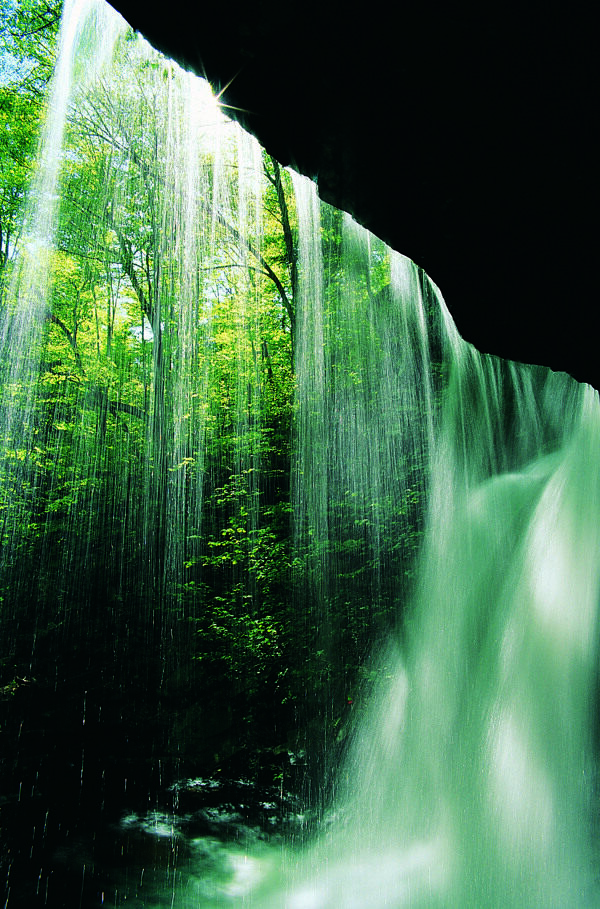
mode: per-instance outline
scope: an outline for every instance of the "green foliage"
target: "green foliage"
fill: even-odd
[[[20,0],[16,3],[7,2],[0,10],[0,302],[5,281],[5,269],[17,246],[20,234],[23,205],[32,175],[32,162],[38,141],[43,112],[44,91],[53,71],[55,44],[62,4],[51,0]]]
[[[4,269],[19,232],[21,211],[31,176],[31,158],[37,138],[40,116],[40,105],[33,102],[28,98],[3,85],[0,89],[0,276]]]
[[[298,224],[290,176],[264,153],[246,161],[242,141],[225,127],[217,152],[188,141],[189,112],[178,92],[175,66],[157,57],[145,59],[129,32],[117,44],[115,68],[78,97],[69,115],[62,161],[56,247],[52,253],[39,367],[2,387],[2,408],[18,415],[18,430],[7,419],[0,443],[0,534],[7,554],[0,563],[0,584],[6,612],[36,608],[32,626],[49,641],[77,634],[124,655],[130,677],[168,688],[182,675],[199,680],[200,692],[245,699],[246,726],[259,711],[267,689],[274,714],[335,696],[332,724],[338,723],[373,637],[388,627],[420,540],[424,496],[423,465],[408,464],[404,489],[372,488],[345,474],[337,448],[321,452],[328,485],[326,539],[300,518],[292,540],[292,440],[298,429],[298,380],[295,371]],[[342,448],[347,434],[376,410],[384,393],[376,369],[389,353],[379,314],[389,305],[390,264],[382,243],[356,252],[356,273],[345,274],[343,215],[326,208],[321,236],[326,273],[324,339],[327,350],[326,393]],[[50,61],[55,5],[27,0],[13,23],[11,53],[20,61],[33,60],[27,79],[0,87],[0,248],[4,266],[15,250],[42,111],[37,92]],[[349,316],[340,301],[350,285],[355,311]],[[48,39],[32,56],[37,23]],[[174,163],[173,148],[188,148],[186,164]],[[375,460],[376,439],[365,434],[364,447]],[[391,440],[401,430],[395,422],[388,429]],[[292,733],[289,712],[282,738]],[[367,340],[375,362],[363,357]],[[12,693],[10,679],[0,693]]]
[[[15,2],[7,1],[0,11],[0,39],[3,51],[2,60],[1,81],[11,83],[17,87],[21,93],[41,95],[52,74],[55,56],[55,46],[62,10],[62,0],[19,0]]]

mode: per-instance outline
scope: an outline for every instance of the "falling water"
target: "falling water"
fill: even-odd
[[[597,393],[562,374],[482,356],[458,336],[438,290],[417,266],[319,199],[314,183],[271,164],[255,142],[224,116],[205,84],[156,54],[102,4],[75,2],[66,6],[59,57],[22,248],[1,313],[2,668],[22,693],[53,666],[56,677],[44,680],[41,716],[60,716],[49,692],[66,703],[70,684],[79,692],[76,734],[65,721],[35,767],[27,718],[11,745],[2,814],[8,905],[122,905],[199,906],[330,907],[587,909],[600,904],[596,820],[597,609],[600,577],[600,413]],[[305,814],[313,816],[311,839],[292,834],[287,845],[239,836],[234,846],[184,832],[193,825],[174,799],[167,820],[156,810],[165,763],[173,780],[194,749],[213,750],[212,731],[242,693],[258,663],[240,675],[229,652],[218,692],[196,696],[192,665],[195,627],[218,649],[221,635],[269,642],[274,622],[267,550],[279,545],[265,523],[287,493],[271,440],[284,418],[273,366],[277,343],[282,362],[294,352],[295,386],[291,491],[293,535],[289,597],[294,599],[306,684],[297,712],[319,784],[304,781]],[[115,830],[134,788],[153,793],[146,813],[121,817],[119,844],[151,831],[155,850],[135,866],[135,885],[102,867],[99,831],[106,813]],[[64,857],[77,837],[81,854],[68,861],[81,872],[70,898],[64,889]],[[14,845],[9,824],[33,827],[30,844]],[[85,811],[94,816],[93,848],[83,837]],[[152,755],[131,744],[149,728]],[[78,792],[69,811],[58,804],[72,788]],[[265,281],[277,303],[267,314]],[[44,788],[49,778],[60,792],[53,799]],[[244,622],[225,607],[234,598]],[[273,240],[273,211],[283,231]]]
[[[600,429],[597,393],[564,375],[504,363],[479,355],[462,343],[448,325],[451,376],[443,393],[438,428],[430,442],[431,476],[427,537],[419,563],[417,584],[401,630],[374,663],[380,677],[340,769],[326,829],[299,864],[290,859],[292,881],[273,904],[293,907],[378,906],[411,907],[592,906],[599,902],[595,832],[596,796],[595,707],[597,684],[598,529]],[[360,458],[350,469],[365,471]]]
[[[600,537],[598,532],[600,416],[597,393],[562,374],[482,356],[459,338],[438,292],[413,264],[387,249],[389,277],[383,292],[373,285],[378,242],[346,218],[333,305],[323,277],[333,271],[313,239],[320,212],[313,187],[296,179],[300,224],[306,230],[302,306],[320,308],[304,314],[306,349],[298,391],[306,411],[300,428],[299,463],[312,475],[300,477],[296,508],[306,508],[313,537],[325,539],[347,532],[335,517],[338,497],[352,495],[351,521],[366,528],[377,566],[389,575],[391,547],[371,503],[392,502],[383,512],[389,521],[412,494],[427,498],[426,536],[402,622],[371,664],[375,683],[354,727],[317,840],[300,859],[288,855],[284,879],[270,905],[296,907],[411,907],[592,906],[600,901],[595,836],[597,641]],[[318,573],[340,587],[340,574],[322,544]],[[343,337],[344,365],[336,360],[335,338]],[[399,602],[404,601],[400,578],[394,578]]]
[[[220,763],[253,736],[243,699],[255,651],[270,644],[271,618],[258,614],[257,598],[264,605],[269,539],[259,519],[259,496],[276,495],[278,480],[266,441],[274,394],[269,374],[275,356],[290,361],[289,318],[274,302],[274,315],[263,313],[264,281],[277,279],[285,297],[284,276],[265,274],[262,220],[265,176],[259,144],[224,116],[208,85],[157,54],[104,3],[66,2],[56,72],[50,88],[36,176],[25,213],[25,229],[1,308],[0,486],[2,679],[0,697],[7,719],[4,726],[3,828],[9,826],[7,898],[48,902],[64,899],[53,858],[87,828],[113,821],[133,806],[155,807],[157,793],[170,791],[171,810],[179,798],[167,786],[201,754],[200,763]]]

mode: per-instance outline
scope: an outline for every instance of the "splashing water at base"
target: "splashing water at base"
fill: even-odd
[[[460,340],[437,290],[419,268],[321,201],[312,182],[292,176],[298,217],[295,362],[297,388],[292,487],[296,548],[306,574],[306,599],[314,608],[315,646],[327,653],[340,638],[331,626],[332,603],[351,599],[356,577],[352,563],[357,534],[369,565],[371,621],[387,630],[385,642],[365,673],[375,680],[361,697],[328,807],[310,844],[294,849],[233,815],[201,816],[212,832],[198,836],[195,819],[183,815],[129,814],[117,834],[131,845],[125,885],[119,875],[99,893],[103,905],[202,907],[237,905],[293,909],[587,909],[600,903],[596,817],[598,642],[597,614],[600,579],[600,409],[597,393],[563,375],[482,356]],[[172,661],[172,604],[184,612],[185,570],[194,566],[203,524],[205,455],[219,419],[236,425],[235,477],[249,477],[244,507],[249,532],[259,533],[257,502],[262,457],[260,400],[267,386],[259,371],[259,271],[266,269],[255,172],[262,169],[256,143],[238,132],[228,140],[216,108],[203,117],[199,81],[161,66],[138,44],[133,54],[167,123],[147,161],[158,162],[162,199],[151,198],[163,271],[127,246],[126,228],[146,236],[124,192],[147,193],[149,167],[124,125],[129,98],[113,98],[103,85],[83,104],[119,108],[110,160],[114,194],[101,197],[104,229],[130,296],[115,298],[114,313],[138,306],[141,324],[130,329],[122,347],[141,341],[135,401],[113,400],[113,414],[144,420],[142,429],[126,430],[107,447],[119,469],[105,481],[83,419],[78,429],[81,482],[65,523],[64,565],[77,563],[80,526],[95,526],[99,504],[110,493],[115,512],[128,510],[130,545],[140,564],[128,590],[141,588],[152,605],[140,611],[146,644],[159,628],[161,657]],[[29,446],[35,390],[25,403],[13,400],[10,387],[34,388],[40,367],[32,356],[48,317],[48,266],[33,268],[27,254],[2,320],[3,433],[17,451]],[[59,69],[55,96],[61,100],[49,132],[29,224],[41,243],[52,246],[58,185],[71,80]],[[215,333],[248,332],[236,347],[237,381],[224,391],[226,418],[212,411],[207,389],[215,355]],[[94,4],[72,5],[61,60],[72,60],[73,22]],[[30,498],[6,522],[14,537],[35,505]],[[239,306],[235,320],[217,322],[228,297]],[[244,270],[242,279],[219,284],[224,266]],[[400,617],[391,629],[381,618],[391,600]],[[27,468],[16,466],[3,477],[17,488]],[[145,453],[139,464],[129,454],[133,435]],[[112,55],[100,41],[97,73]],[[417,537],[423,540],[415,562],[406,555]],[[87,397],[88,417],[100,398],[98,389]],[[413,533],[416,503],[427,516]],[[13,568],[19,549],[2,558]],[[144,268],[148,290],[135,283]],[[71,609],[67,593],[59,608]]]
[[[549,376],[557,404],[570,402],[572,423],[558,451],[472,487],[454,485],[437,490],[446,500],[432,517],[416,595],[401,651],[392,645],[381,658],[382,682],[357,730],[341,774],[330,827],[290,874],[291,881],[267,905],[293,907],[473,907],[588,907],[600,904],[596,826],[596,756],[594,739],[597,677],[597,614],[600,540],[597,517],[600,499],[597,464],[600,453],[600,412],[595,391],[575,388],[566,376]]]

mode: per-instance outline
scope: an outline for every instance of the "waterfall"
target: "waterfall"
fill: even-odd
[[[281,167],[227,116],[205,83],[155,52],[103,3],[73,0],[65,5],[57,62],[19,249],[5,286],[0,315],[0,599],[2,733],[7,743],[0,810],[8,905],[119,905],[288,907],[292,909],[505,909],[586,909],[600,903],[596,820],[598,604],[600,577],[600,410],[597,392],[565,375],[480,354],[459,337],[438,289],[419,267],[319,198],[315,183]],[[240,768],[259,752],[280,784],[306,751],[308,767],[298,786],[302,819],[284,840],[238,833],[218,845],[214,814],[182,808],[203,786],[180,783],[199,766]],[[155,810],[153,857],[128,852],[133,819]],[[118,831],[136,874],[108,867],[102,847]],[[156,820],[170,798],[166,827]]]
[[[438,290],[409,261],[388,250],[390,279],[383,322],[376,288],[369,289],[377,241],[347,219],[334,305],[320,303],[329,294],[322,277],[333,270],[314,245],[316,198],[313,186],[299,189],[314,200],[300,208],[300,225],[313,245],[301,271],[305,287],[302,305],[322,305],[317,314],[302,317],[308,339],[304,406],[310,414],[299,438],[299,462],[316,475],[302,478],[298,495],[317,538],[345,532],[333,519],[337,499],[351,491],[353,523],[370,528],[377,567],[389,574],[390,543],[377,548],[381,535],[370,506],[389,490],[389,519],[410,491],[411,460],[428,465],[418,490],[428,500],[425,535],[403,620],[372,662],[376,681],[354,728],[317,841],[299,859],[291,854],[271,905],[295,907],[412,907],[591,906],[599,901],[595,832],[596,762],[597,620],[600,540],[598,531],[600,415],[597,393],[562,374],[482,356],[458,337]],[[340,380],[333,339],[342,337],[351,382]],[[318,571],[340,585],[339,569],[328,561]],[[353,343],[358,338],[358,356],[371,386],[355,368]],[[321,340],[326,317],[328,342]],[[404,597],[395,577],[399,603]]]
[[[114,590],[118,599],[137,591],[154,605],[141,619],[168,635],[169,604],[180,601],[186,580],[184,565],[197,562],[207,450],[210,446],[209,376],[216,367],[211,355],[218,308],[224,295],[237,294],[239,313],[231,306],[232,331],[237,332],[238,387],[231,390],[230,414],[237,431],[236,477],[244,478],[256,459],[245,400],[250,393],[258,410],[256,369],[242,327],[256,309],[254,279],[239,290],[218,279],[219,270],[253,274],[248,259],[261,255],[256,187],[258,144],[221,113],[206,84],[156,55],[142,39],[132,42],[121,19],[105,4],[75,2],[66,5],[56,75],[51,86],[36,182],[30,194],[24,241],[2,313],[3,433],[17,463],[3,489],[5,522],[18,529],[36,520],[36,489],[56,484],[51,511],[64,513],[68,546],[62,551],[64,586],[60,611],[69,614],[69,605],[90,582],[91,542],[95,537],[111,539],[108,561],[115,563]],[[78,282],[76,310],[73,314],[52,309],[53,295],[68,296],[62,285]],[[61,434],[68,437],[71,476],[60,479],[60,456],[50,465],[47,453],[62,446]],[[49,358],[61,331],[72,363]],[[86,346],[98,349],[93,378],[83,363]],[[60,192],[72,207],[59,226]],[[74,262],[65,251],[75,248],[81,257]],[[9,561],[20,546],[17,541],[7,552]],[[128,375],[118,364],[129,357]]]

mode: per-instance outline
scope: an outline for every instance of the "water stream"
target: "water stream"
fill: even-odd
[[[160,57],[107,6],[92,0],[68,0],[21,248],[5,288],[0,315],[2,766],[0,837],[5,907],[64,906],[210,907],[227,905],[305,909],[587,909],[600,904],[597,829],[598,596],[600,580],[600,405],[597,392],[563,374],[483,356],[459,338],[439,291],[418,266],[318,199],[315,183],[281,169],[225,114],[205,83]],[[280,648],[292,614],[300,644],[284,666]],[[288,523],[290,542],[285,581],[274,574]],[[213,776],[188,776],[196,764],[213,766]]]

